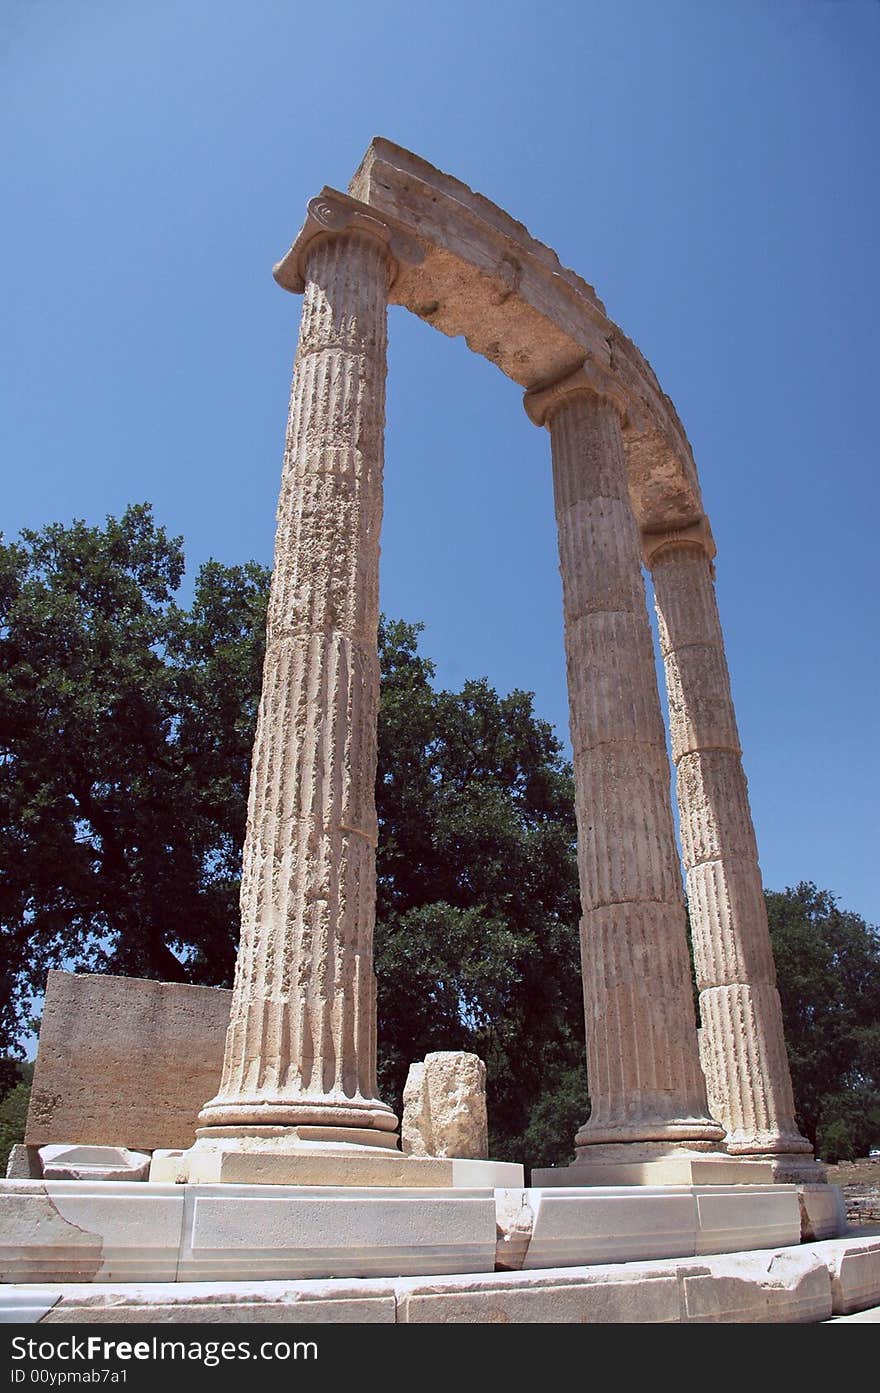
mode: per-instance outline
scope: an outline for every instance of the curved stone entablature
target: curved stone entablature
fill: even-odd
[[[402,305],[449,336],[464,336],[466,344],[531,393],[581,370],[619,409],[632,505],[641,529],[652,531],[686,527],[699,521],[703,512],[693,453],[678,415],[643,355],[610,318],[592,287],[560,263],[556,254],[490,201],[404,149],[384,139],[373,140],[345,195],[326,186],[310,204],[307,220],[290,250],[274,269],[278,284],[298,294],[303,290],[303,253],[312,240],[349,224],[382,237],[397,265],[388,302]]]

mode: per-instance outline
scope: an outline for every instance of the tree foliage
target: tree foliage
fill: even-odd
[[[210,561],[200,569],[188,611],[174,601],[185,568],[181,539],[170,539],[143,504],[100,527],[53,525],[0,547],[0,900],[4,969],[0,1000],[0,1025],[11,1040],[26,1021],[31,995],[41,992],[47,967],[65,965],[117,974],[210,983],[229,979],[234,963],[240,848],[246,808],[246,788],[261,663],[268,572],[260,566],[226,567]]]
[[[99,527],[55,524],[0,545],[0,1027],[7,1053],[23,1030],[50,966],[218,985],[231,983],[238,926],[238,895],[248,776],[262,665],[269,572],[255,563],[228,567],[211,560],[198,571],[188,608],[177,599],[184,568],[182,544],[157,525],[147,504]],[[397,1107],[408,1064],[433,1049],[471,1049],[487,1060],[492,1154],[544,1165],[569,1160],[575,1130],[588,1116],[577,921],[579,914],[571,769],[551,728],[535,715],[529,693],[497,694],[485,679],[467,681],[459,692],[437,689],[433,664],[419,652],[419,626],[384,619],[379,632],[382,675],[377,796],[380,830],[375,964],[378,979],[381,1095]],[[880,955],[876,931],[809,883],[767,897],[799,1117],[806,1134],[830,1157],[863,1151],[880,1136]],[[0,1097],[13,1087],[12,1114],[22,1111],[13,1063],[0,1058]]]
[[[8,1090],[0,1100],[0,1175],[5,1175],[9,1154],[13,1146],[23,1140],[25,1129],[30,1092],[30,1085],[26,1082],[20,1081]]]
[[[766,897],[799,1125],[827,1160],[845,1159],[864,1154],[880,1140],[880,935],[856,913],[840,909],[833,894],[807,881],[783,892],[767,892]]]

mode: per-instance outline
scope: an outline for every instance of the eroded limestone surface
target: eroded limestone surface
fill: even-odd
[[[143,1151],[188,1146],[194,1141],[198,1111],[219,1082],[231,993],[220,989],[102,975],[78,974],[50,970],[48,976],[25,1138],[31,1148],[62,1143],[124,1147]]]
[[[411,1065],[404,1090],[401,1141],[403,1150],[415,1156],[451,1157],[467,1159],[482,1159],[488,1157],[488,1130],[485,1089],[486,1072],[484,1063],[474,1053],[450,1052],[430,1052],[423,1062]]]

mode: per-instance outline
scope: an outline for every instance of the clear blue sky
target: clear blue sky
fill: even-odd
[[[880,6],[875,0],[597,0],[561,3],[298,3],[294,0],[4,0],[0,9],[0,139],[3,151],[1,410],[3,531],[81,516],[96,524],[131,501],[151,499],[161,522],[186,538],[190,577],[204,559],[269,561],[299,301],[277,289],[269,273],[299,228],[307,201],[324,183],[343,188],[374,133],[399,141],[500,203],[596,287],[613,317],[640,346],[675,402],[693,444],[718,548],[719,594],[766,884],[773,889],[811,878],[876,923],[880,918],[877,877],[878,209]],[[381,603],[388,614],[426,622],[424,645],[445,684],[484,674],[500,689],[533,689],[538,712],[568,734],[548,437],[527,423],[519,390],[465,346],[392,309]]]

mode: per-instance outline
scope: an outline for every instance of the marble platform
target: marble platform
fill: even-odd
[[[866,1236],[847,1236],[813,1244],[733,1254],[527,1271],[384,1278],[305,1280],[247,1280],[74,1284],[62,1282],[0,1286],[0,1322],[55,1324],[173,1324],[193,1322],[284,1323],[749,1323],[815,1323],[868,1311],[880,1302],[880,1233]]]
[[[834,1189],[823,1186],[822,1204],[806,1221],[802,1186],[782,1185],[550,1188],[409,1188],[157,1183],[110,1181],[8,1180],[0,1184],[0,1280],[10,1283],[190,1282],[195,1281],[393,1277],[522,1270],[704,1255],[796,1245],[804,1238],[823,1239],[841,1232],[842,1208],[834,1206]]]

